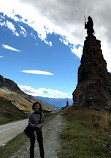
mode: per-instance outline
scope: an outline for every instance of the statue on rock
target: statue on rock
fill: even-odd
[[[93,21],[91,17],[89,15],[88,20],[87,24],[85,21],[85,29],[87,29],[87,33],[88,37],[94,37],[94,32],[93,25]]]
[[[73,93],[73,107],[78,108],[87,108],[97,110],[107,110],[111,111],[111,75],[107,70],[107,64],[103,56],[101,48],[101,41],[97,40],[95,36],[94,35],[93,22],[91,17],[88,17],[88,21],[89,22],[85,23],[85,27],[87,30],[87,36],[84,42],[83,52],[81,60],[81,63],[78,69],[78,83],[76,88]]]
[[[68,99],[67,102],[66,106],[68,107],[69,105]]]

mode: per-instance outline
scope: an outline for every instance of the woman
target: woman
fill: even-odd
[[[42,107],[40,103],[39,102],[35,102],[32,107],[32,109],[35,111],[33,112],[29,115],[29,120],[28,124],[34,129],[34,133],[33,134],[30,138],[30,158],[34,158],[34,152],[35,140],[35,136],[37,136],[37,140],[39,145],[40,153],[40,157],[43,158],[44,158],[44,153],[43,142],[42,131],[41,127],[42,128],[44,121],[44,117],[42,113],[41,114],[42,108]]]

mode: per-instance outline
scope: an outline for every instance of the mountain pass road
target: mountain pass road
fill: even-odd
[[[28,120],[26,119],[24,120],[15,122],[3,125],[0,126],[0,146],[1,146],[5,145],[8,141],[12,139],[19,134],[23,132],[28,123]]]

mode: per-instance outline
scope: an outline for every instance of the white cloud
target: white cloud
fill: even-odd
[[[22,72],[27,73],[36,74],[49,75],[55,75],[49,72],[37,70],[22,70]]]
[[[52,42],[50,40],[49,42],[49,46],[52,46]]]
[[[74,44],[71,49],[74,54],[75,54],[80,58],[81,58],[83,50],[83,48],[84,47],[80,46],[77,48]]]
[[[23,87],[23,85],[19,85],[20,89],[26,93],[33,96],[39,96],[53,98],[70,98],[70,96],[66,93],[62,92],[58,90],[49,89],[43,88],[41,88],[37,89],[37,90],[29,86],[24,85]]]
[[[14,51],[21,52],[21,51],[17,49],[7,45],[3,44],[2,43],[2,47],[9,50]]]
[[[104,53],[104,58],[107,62],[107,68],[110,73],[111,71],[111,54],[109,53],[111,50],[111,48],[106,41],[102,41],[104,42],[101,42],[102,48],[102,53]]]
[[[7,21],[6,22],[6,26],[11,30],[14,32],[16,31],[14,30],[16,30],[14,26],[11,22]]]
[[[4,22],[0,22],[0,26],[5,26],[6,23]]]
[[[13,33],[14,35],[19,36],[18,32],[17,32],[15,27],[13,23],[7,20],[8,21],[4,21],[2,22],[1,20],[0,24],[1,26],[5,26],[9,28]],[[2,19],[3,19],[3,18],[2,17]]]
[[[52,46],[52,42],[50,40],[49,42],[45,40],[43,41],[50,46]]]
[[[63,38],[59,38],[60,41],[64,43],[64,44],[68,46],[69,44],[68,40],[67,40]]]
[[[36,41],[36,35],[34,35],[31,31],[31,35]]]
[[[20,26],[21,30],[20,32],[25,38],[27,35],[27,33],[24,27],[22,26]]]
[[[0,56],[0,58],[3,58],[3,56]]]

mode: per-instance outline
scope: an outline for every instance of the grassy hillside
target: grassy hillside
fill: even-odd
[[[61,150],[59,153],[59,158],[64,158],[62,157],[69,158],[107,158],[111,157],[111,149],[110,151],[111,145],[111,117],[110,113],[106,112],[93,111],[89,110],[74,110],[73,107],[71,107],[66,111],[64,111],[63,115],[67,121],[67,126],[65,130],[60,134],[60,138],[62,146]]]
[[[4,100],[8,100],[9,101],[19,109],[26,112],[30,112],[32,109],[32,107],[33,103],[37,101],[41,103],[44,111],[57,111],[57,109],[51,106],[50,106],[46,103],[33,97],[26,94],[25,93],[23,94],[22,95],[15,92],[9,90],[5,88],[3,90],[3,88],[1,89],[0,87],[0,97],[6,99]]]
[[[0,97],[0,125],[3,124],[13,121],[24,119],[28,116],[24,113],[24,112],[20,110],[10,102],[11,101],[5,100],[6,99]]]

